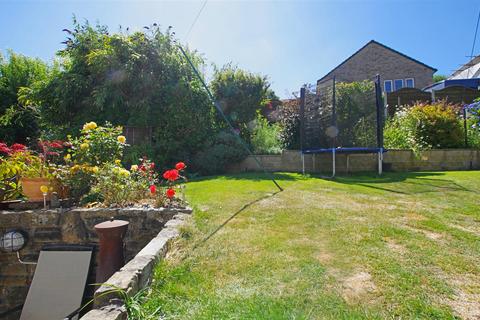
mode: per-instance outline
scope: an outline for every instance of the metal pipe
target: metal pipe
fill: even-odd
[[[21,260],[19,253],[19,251],[16,252],[16,253],[18,261],[22,264],[25,265],[37,265],[37,262],[30,262]]]
[[[96,275],[96,283],[102,283],[109,279],[110,277],[124,265],[124,246],[123,240],[127,230],[129,222],[121,220],[114,220],[113,217],[108,221],[103,222],[94,226],[95,229],[99,237],[99,242],[98,265]]]

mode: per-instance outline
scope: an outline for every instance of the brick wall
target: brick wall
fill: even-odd
[[[28,233],[29,240],[25,248],[19,252],[23,261],[36,261],[42,246],[50,244],[88,244],[96,246],[98,241],[94,228],[95,224],[108,220],[112,217],[130,222],[125,240],[125,255],[127,262],[131,259],[153,238],[158,234],[169,220],[180,212],[190,212],[190,209],[154,209],[132,208],[118,209],[96,208],[89,209],[77,208],[64,212],[59,210],[11,211],[0,211],[0,233],[12,229],[21,229]],[[19,263],[14,253],[0,252],[0,313],[23,303],[35,270],[35,265],[23,265]],[[19,319],[19,312],[18,312],[1,319]],[[95,275],[91,273],[89,283],[95,283]]]
[[[380,75],[383,89],[383,81],[399,79],[414,78],[415,88],[422,88],[428,85],[432,84],[433,70],[393,51],[375,42],[371,42],[356,54],[330,73],[316,85],[320,91],[323,85],[335,75],[337,82],[350,82],[366,80],[373,80],[378,73]]]

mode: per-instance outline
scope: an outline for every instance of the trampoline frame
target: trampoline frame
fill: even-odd
[[[336,154],[338,153],[347,154],[347,173],[349,166],[349,159],[348,155],[353,154],[377,154],[377,169],[380,176],[383,172],[383,154],[388,151],[383,148],[383,113],[381,99],[382,92],[381,94],[380,76],[378,74],[375,78],[376,115],[377,129],[377,147],[335,147],[336,138],[332,138],[332,148],[319,148],[305,149],[303,148],[305,139],[304,122],[305,114],[305,88],[301,88],[300,93],[300,117],[301,123],[300,138],[301,150],[302,172],[305,175],[305,154],[312,154],[312,161],[313,171],[315,171],[315,154],[330,153],[332,154],[332,174],[327,178],[334,178],[336,174]],[[336,88],[335,90],[336,80],[334,75],[333,79],[332,112],[332,126],[336,126]]]

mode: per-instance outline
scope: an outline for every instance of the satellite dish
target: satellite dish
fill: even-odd
[[[334,138],[338,136],[339,131],[337,127],[332,125],[333,126],[329,126],[325,131],[326,135],[331,138]]]

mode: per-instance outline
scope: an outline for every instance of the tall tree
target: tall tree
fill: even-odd
[[[49,76],[49,68],[44,62],[39,59],[31,58],[9,51],[6,58],[0,55],[0,137],[8,143],[18,142],[25,143],[29,137],[36,138],[39,134],[39,114],[35,104],[29,99],[30,91],[43,85]]]

